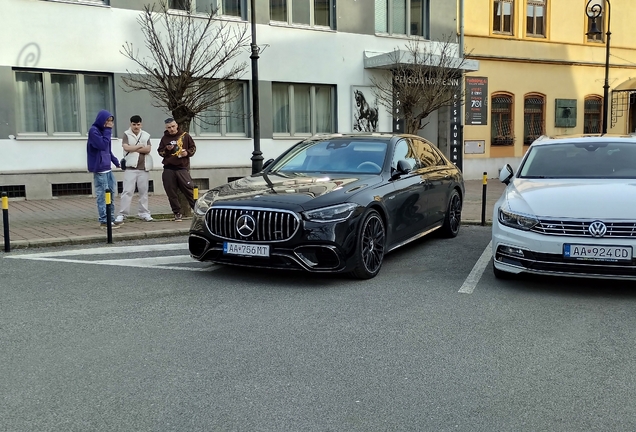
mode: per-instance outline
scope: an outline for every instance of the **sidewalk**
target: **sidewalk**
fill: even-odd
[[[17,200],[9,200],[9,236],[11,249],[102,242],[107,243],[107,231],[99,227],[95,199],[91,197],[73,197],[37,201]],[[166,195],[151,195],[149,197],[149,207],[155,220],[151,222],[145,222],[135,217],[128,217],[121,227],[112,231],[113,243],[117,241],[183,235],[188,233],[191,221],[186,219],[182,222],[171,221],[172,214]],[[466,193],[461,220],[468,224],[477,224],[481,222],[482,194],[483,186],[481,180],[465,181]],[[487,184],[486,221],[489,225],[492,219],[492,207],[501,194],[505,186],[496,179],[489,179]],[[0,251],[4,251],[4,228],[0,233]],[[131,203],[131,213],[137,210],[137,194]],[[119,196],[112,199],[118,211]]]

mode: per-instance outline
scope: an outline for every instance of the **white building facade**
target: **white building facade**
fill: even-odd
[[[167,110],[154,107],[150,95],[144,92],[129,92],[121,78],[137,70],[137,66],[121,53],[123,44],[132,43],[144,52],[144,39],[137,21],[147,0],[2,0],[4,21],[0,29],[3,48],[0,52],[0,170],[0,191],[7,191],[10,198],[43,199],[93,193],[92,178],[86,167],[86,138],[88,130],[100,108],[114,112],[116,123],[112,134],[120,139],[132,115],[140,115],[156,149],[163,130],[163,120],[171,115]],[[357,117],[354,96],[357,91],[372,100],[370,76],[391,71],[365,66],[365,57],[404,48],[408,37],[418,37],[433,44],[457,33],[457,4],[448,0],[256,0],[257,43],[261,49],[258,63],[260,107],[260,143],[264,159],[274,158],[293,144],[315,133],[330,132],[351,133],[364,126]],[[251,121],[252,112],[250,59],[247,49],[238,59],[249,63],[242,82],[243,94],[232,106],[232,111],[243,110],[243,118],[226,118],[218,125],[192,124],[191,131],[198,151],[191,161],[192,176],[203,190],[250,173],[253,145]],[[446,150],[450,138],[449,109],[442,109],[429,118],[429,125],[419,133]],[[233,25],[250,27],[249,0],[219,0],[219,13]],[[152,191],[162,194],[160,158],[154,149],[155,168],[151,173]],[[391,131],[392,119],[389,112],[380,106],[377,131]],[[171,0],[170,4],[177,14],[184,5],[183,0]],[[113,139],[113,153],[122,157],[120,141]],[[124,174],[116,169],[116,177],[120,184]],[[195,7],[204,10],[201,2]]]

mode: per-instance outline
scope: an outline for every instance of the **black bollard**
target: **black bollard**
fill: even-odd
[[[9,224],[8,201],[8,197],[6,192],[2,192],[2,205],[4,236],[4,252],[10,252],[10,245]]]
[[[482,200],[481,219],[481,225],[483,226],[485,225],[486,207],[487,185],[487,172],[483,172],[483,178],[482,185],[483,183],[482,194]]]
[[[112,236],[112,231],[111,202],[111,190],[107,189],[105,193],[106,210],[107,238],[107,243],[109,244],[113,243]]]

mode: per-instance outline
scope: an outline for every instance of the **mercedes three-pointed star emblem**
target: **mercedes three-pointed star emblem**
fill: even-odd
[[[236,228],[238,233],[243,237],[247,237],[251,236],[254,232],[256,228],[256,223],[253,217],[247,214],[243,214],[237,219],[236,224]]]

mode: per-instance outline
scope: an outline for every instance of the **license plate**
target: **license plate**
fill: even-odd
[[[567,258],[579,260],[602,261],[609,261],[613,262],[622,261],[632,261],[632,246],[595,246],[579,244],[565,244],[563,254],[564,258]]]
[[[223,253],[229,255],[236,255],[256,257],[269,257],[269,245],[259,245],[238,243],[224,242]]]

